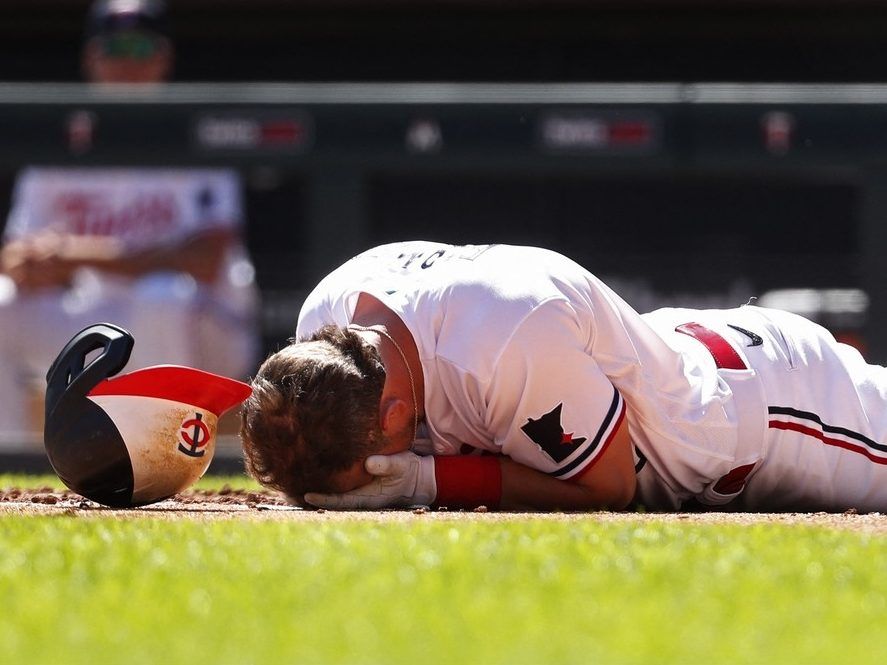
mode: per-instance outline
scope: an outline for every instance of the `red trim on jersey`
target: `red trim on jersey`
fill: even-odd
[[[822,431],[796,423],[776,420],[770,420],[769,427],[775,429],[795,431],[818,439],[825,444],[837,447],[861,454],[873,462],[881,464],[887,465],[887,458],[880,457],[873,454],[865,447],[853,444],[846,441],[829,437]]]
[[[675,331],[690,336],[702,343],[708,350],[715,361],[717,367],[723,369],[747,369],[747,366],[731,344],[722,336],[716,332],[698,323],[692,322],[676,326]]]
[[[89,396],[112,395],[142,396],[160,398],[194,406],[211,412],[218,416],[244,401],[252,393],[249,385],[232,379],[189,367],[170,365],[163,365],[141,369],[111,378],[103,380],[90,391]]]
[[[491,508],[498,508],[501,499],[502,483],[502,475],[499,456],[435,456],[435,477],[437,485],[437,495],[434,505],[452,508],[474,508],[482,505]]]
[[[604,441],[599,453],[591,458],[585,467],[584,467],[576,474],[564,480],[573,481],[578,480],[594,467],[598,460],[600,460],[614,439],[622,424],[626,413],[626,405],[623,399],[621,413],[616,418],[614,426],[606,440]]]

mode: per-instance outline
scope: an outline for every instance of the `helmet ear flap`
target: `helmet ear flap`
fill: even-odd
[[[83,329],[70,340],[56,358],[48,370],[46,379],[47,383],[45,410],[46,421],[51,420],[52,414],[62,401],[80,401],[85,399],[90,390],[103,380],[120,372],[129,360],[134,343],[133,335],[121,327],[108,323],[98,323]],[[87,364],[87,356],[100,349],[101,353]]]
[[[105,379],[118,373],[128,362],[135,340],[128,331],[113,324],[102,323],[90,326],[76,334],[65,346],[50,367],[47,377],[44,435],[44,445],[51,465],[65,485],[84,496],[104,504],[117,507],[129,505],[134,485],[132,466],[126,447],[115,425],[106,412],[87,398],[89,391]],[[96,351],[100,351],[99,356],[86,360]]]

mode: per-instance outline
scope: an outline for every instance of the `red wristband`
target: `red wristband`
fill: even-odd
[[[433,505],[451,508],[474,508],[482,505],[491,508],[497,508],[501,499],[502,479],[500,462],[497,456],[435,456],[435,476],[437,487],[437,497]]]

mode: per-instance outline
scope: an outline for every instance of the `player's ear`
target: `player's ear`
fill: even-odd
[[[389,436],[399,431],[403,426],[404,419],[411,408],[406,401],[398,397],[383,397],[380,406],[380,426],[384,435]]]

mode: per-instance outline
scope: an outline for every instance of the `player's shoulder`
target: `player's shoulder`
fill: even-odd
[[[444,253],[450,250],[454,246],[443,243],[424,240],[406,240],[376,245],[361,252],[343,264],[342,269],[357,263],[365,263],[370,262],[381,263],[395,267],[403,265],[408,266],[418,258],[430,258],[436,253]]]
[[[479,385],[487,385],[504,369],[503,359],[529,353],[547,353],[550,348],[549,344],[563,339],[562,331],[552,330],[552,326],[558,326],[566,322],[563,331],[578,331],[584,329],[580,318],[562,294],[551,294],[547,297],[532,294],[519,298],[492,298],[485,302],[474,299],[456,300],[449,303],[439,325],[436,354],[439,363],[444,363],[449,372],[471,377]]]
[[[522,311],[527,312],[549,299],[572,299],[577,291],[590,285],[589,272],[565,256],[543,248],[508,245],[493,245],[472,260],[453,267],[450,295],[452,299],[476,303],[477,307],[500,306],[510,308],[516,303]]]

